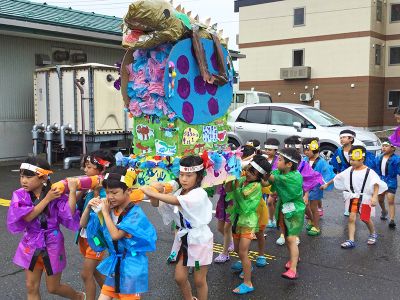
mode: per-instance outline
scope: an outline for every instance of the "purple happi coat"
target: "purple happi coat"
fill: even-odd
[[[42,220],[38,217],[28,223],[24,219],[34,208],[33,202],[29,193],[22,188],[15,191],[13,194],[9,210],[7,216],[7,226],[9,231],[14,234],[24,232],[23,237],[19,244],[14,257],[13,262],[17,265],[25,269],[33,270],[39,255],[41,255],[43,259],[47,274],[52,275],[62,272],[66,265],[66,259],[63,235],[59,228],[60,224],[71,230],[79,230],[79,210],[72,216],[68,202],[68,196],[64,195],[50,202]],[[47,223],[45,227],[44,223]]]
[[[313,170],[309,163],[303,159],[302,159],[298,166],[298,170],[301,174],[303,178],[303,190],[304,192],[308,192],[310,191],[319,184],[322,185],[325,183],[322,176],[319,172]]]

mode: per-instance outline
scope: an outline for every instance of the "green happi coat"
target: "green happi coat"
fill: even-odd
[[[257,209],[262,198],[262,188],[260,182],[252,182],[245,186],[243,185],[247,177],[243,176],[239,179],[238,188],[235,188],[235,184],[233,184],[233,191],[227,193],[226,197],[226,201],[233,200],[233,206],[232,206],[226,210],[230,213],[230,219],[233,225],[234,225],[237,217],[237,226],[254,229],[254,231],[258,231],[258,220]]]
[[[276,207],[276,217],[277,221],[282,210],[284,217],[284,222],[287,229],[287,236],[295,236],[299,235],[303,227],[304,221],[305,208],[306,206],[303,199],[303,187],[302,189],[303,179],[301,175],[298,171],[291,171],[286,174],[282,174],[279,170],[275,170],[271,173],[274,177],[274,181],[272,184],[272,191],[278,193],[278,201]]]

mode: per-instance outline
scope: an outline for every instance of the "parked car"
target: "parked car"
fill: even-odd
[[[255,104],[272,103],[272,100],[270,94],[263,92],[256,91],[252,90],[238,90],[233,93],[233,96],[231,105],[228,111],[232,111],[242,106],[251,104]]]
[[[232,128],[228,134],[229,142],[237,146],[242,145],[247,141],[251,139],[258,139],[262,144],[268,138],[276,138],[283,144],[284,139],[292,135],[298,135],[302,137],[318,137],[320,141],[321,154],[325,159],[330,160],[332,154],[340,145],[339,132],[345,129],[352,129],[356,134],[355,144],[364,145],[367,149],[375,154],[381,153],[381,143],[379,139],[375,134],[364,129],[345,125],[342,121],[323,111],[316,108],[299,104],[281,103],[250,105],[239,107],[228,115],[228,125]]]

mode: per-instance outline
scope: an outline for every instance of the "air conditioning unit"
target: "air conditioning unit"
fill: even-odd
[[[299,95],[300,101],[304,102],[308,102],[312,100],[312,96],[311,93],[300,93],[300,97]]]
[[[285,80],[302,79],[307,79],[311,78],[311,67],[292,67],[290,68],[281,68],[280,71],[280,78]]]

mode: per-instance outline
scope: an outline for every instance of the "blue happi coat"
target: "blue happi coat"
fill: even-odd
[[[397,182],[397,176],[400,175],[400,156],[399,156],[395,154],[391,155],[386,163],[386,170],[385,174],[382,174],[382,167],[383,154],[382,154],[377,157],[376,158],[376,168],[375,170],[382,180],[388,185],[388,189],[396,190],[398,185]]]

